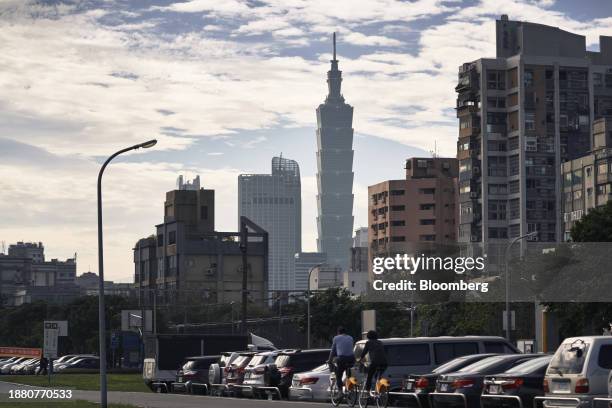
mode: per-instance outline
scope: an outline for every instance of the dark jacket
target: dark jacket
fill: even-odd
[[[365,345],[361,353],[360,359],[362,360],[368,353],[370,366],[380,366],[387,365],[387,360],[386,355],[383,344],[378,340],[368,340]]]

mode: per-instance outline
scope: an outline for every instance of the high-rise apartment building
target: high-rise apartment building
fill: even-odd
[[[401,180],[389,180],[368,187],[369,204],[368,206],[370,257],[405,251],[407,243],[447,243],[456,241],[457,217],[456,197],[457,191],[456,186],[458,170],[456,158],[411,158],[406,161],[406,178]]]
[[[562,208],[564,231],[563,240],[570,240],[570,234],[572,226],[591,210],[604,205],[612,199],[612,118],[604,117],[594,121],[593,128],[593,151],[582,157],[562,163],[561,169],[563,184]],[[610,89],[612,89],[612,81],[610,81]]]
[[[345,102],[341,89],[342,76],[336,57],[336,43],[334,32],[333,41],[333,57],[330,70],[327,74],[328,94],[324,103],[317,108],[317,175],[318,193],[317,197],[318,213],[317,221],[318,233],[317,246],[319,252],[327,254],[327,260],[330,266],[338,266],[344,270],[348,267],[352,236],[353,224],[352,210],[353,206],[353,174],[352,170],[353,154],[352,146],[353,138],[353,130],[352,126],[353,108]]]
[[[247,217],[268,232],[269,240],[269,269],[268,284],[270,290],[296,290],[295,261],[295,254],[301,251],[301,185],[299,165],[296,161],[281,157],[273,157],[271,174],[243,174],[238,176],[238,215]]]
[[[484,58],[464,64],[459,69],[457,108],[459,123],[458,157],[459,161],[460,242],[500,243],[527,233],[537,231],[539,241],[556,241],[562,237],[563,225],[559,217],[561,206],[561,163],[585,155],[591,148],[590,131],[593,120],[612,111],[612,37],[600,37],[600,52],[587,51],[585,37],[544,25],[510,20],[504,15],[496,23],[496,58]]]

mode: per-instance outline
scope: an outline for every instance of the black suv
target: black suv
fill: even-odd
[[[207,389],[199,384],[204,384],[208,385],[209,377],[209,369],[210,365],[219,361],[220,356],[195,356],[185,358],[184,364],[182,366],[177,372],[176,377],[176,382],[173,387],[174,391],[179,391],[183,390],[188,393],[204,393]]]
[[[274,363],[270,367],[270,385],[278,387],[283,397],[286,398],[288,394],[288,390],[292,382],[293,375],[297,373],[309,371],[328,361],[330,349],[318,349],[298,350],[284,350],[279,353]]]

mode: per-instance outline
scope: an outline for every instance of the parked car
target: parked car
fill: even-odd
[[[402,392],[414,394],[419,401],[414,401],[414,398],[401,398],[397,400],[408,404],[408,406],[419,406],[426,408],[430,407],[429,400],[429,394],[435,391],[437,378],[441,375],[457,371],[467,366],[489,357],[497,355],[489,353],[487,354],[477,354],[464,356],[453,359],[439,366],[430,373],[419,375],[412,374],[407,376],[402,389]]]
[[[194,394],[205,394],[208,386],[208,377],[210,365],[219,361],[220,356],[196,356],[186,358],[183,365],[177,370],[176,377],[176,382],[172,384],[172,390],[175,392],[182,392]]]
[[[283,398],[287,398],[289,389],[292,384],[293,374],[310,371],[324,363],[329,359],[330,349],[314,349],[302,350],[298,349],[296,350],[285,350],[280,352],[275,361],[270,367],[271,385],[278,387]]]
[[[255,354],[254,352],[241,352],[235,359],[226,369],[226,385],[242,385],[244,379],[245,371],[246,367]]]
[[[440,375],[437,381],[436,390],[432,395],[432,403],[435,408],[449,407],[464,406],[467,408],[480,408],[480,398],[483,388],[485,376],[497,373],[503,372],[513,367],[535,358],[543,356],[540,354],[515,354],[513,355],[500,355],[486,358],[475,363],[467,366],[453,373],[449,373]]]
[[[69,362],[65,365],[61,365],[57,368],[57,372],[64,374],[67,373],[80,373],[99,372],[100,365],[100,361],[99,357],[85,357],[77,359],[76,361]]]
[[[13,366],[11,370],[13,374],[22,375],[29,374],[33,374],[36,367],[40,365],[40,358],[32,358],[34,359],[27,360],[16,366]]]
[[[60,366],[65,366],[70,364],[82,358],[87,357],[98,357],[92,354],[71,354],[69,355],[63,356],[58,359],[53,361],[53,372],[57,371]]]
[[[222,352],[219,361],[210,365],[209,370],[209,384],[226,384],[226,375],[232,362],[238,357],[241,352],[237,351],[238,352]]]
[[[460,337],[442,336],[435,337],[397,338],[381,339],[387,355],[388,367],[383,375],[390,380],[390,391],[397,391],[401,390],[405,374],[410,373],[416,375],[430,373],[439,366],[457,357],[468,355],[485,353],[506,354],[519,353],[518,349],[502,337],[490,336],[466,336]],[[359,356],[365,345],[365,339],[355,343],[355,355]],[[368,363],[368,355],[363,363]]]
[[[293,375],[292,384],[289,389],[288,394],[288,399],[293,400],[320,401],[327,401],[330,399],[329,394],[329,387],[330,373],[328,364],[327,363],[317,367],[311,371],[299,373]]]
[[[546,370],[552,358],[551,354],[545,356],[532,359],[509,369],[502,373],[485,377],[484,382],[484,387],[481,399],[481,404],[482,408],[514,408],[520,405],[519,400],[523,407],[533,407],[533,402],[535,397],[544,395],[544,387],[543,382]]]
[[[18,357],[18,358],[3,364],[0,367],[0,373],[3,374],[9,374],[12,366],[17,365],[26,360],[28,360],[28,358],[24,357]]]
[[[26,366],[29,364],[38,362],[40,360],[36,358],[29,358],[11,366],[9,372],[9,374],[14,375],[22,374],[21,370]]]
[[[253,396],[264,396],[268,394],[263,390],[257,390],[261,387],[268,387],[272,386],[270,374],[270,367],[275,361],[280,351],[268,351],[255,354],[246,367],[243,383],[244,386],[252,387],[251,389],[245,388],[243,390],[243,394],[250,394]]]
[[[605,398],[608,394],[608,379],[612,365],[612,336],[585,336],[568,338],[564,340],[555,353],[548,367],[544,381],[544,387],[545,395],[543,405],[547,408],[566,406],[570,404],[574,406],[579,405],[591,405],[593,398]]]

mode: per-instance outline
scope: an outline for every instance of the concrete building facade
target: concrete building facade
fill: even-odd
[[[19,242],[9,246],[8,255],[0,254],[0,294],[8,305],[18,305],[38,300],[47,301],[51,303],[66,303],[79,296],[80,292],[75,284],[76,272],[76,262],[73,257],[63,261],[56,259],[45,261],[44,248],[42,243]]]
[[[201,188],[197,190],[189,189],[167,191],[164,207],[164,222],[156,226],[155,238],[151,237],[139,240],[133,249],[135,266],[134,285],[141,293],[141,299],[146,302],[151,301],[151,296],[155,296],[155,301],[167,303],[196,301],[210,303],[218,303],[241,302],[242,274],[241,232],[219,232],[214,229],[215,199],[214,191]],[[266,233],[249,231],[247,249],[249,302],[263,305],[267,298],[268,258],[268,239]]]
[[[308,276],[311,270],[318,265],[326,264],[327,259],[326,254],[317,252],[300,252],[295,254],[294,258],[296,282],[295,291],[304,291],[308,290]]]
[[[404,250],[406,243],[447,243],[456,241],[457,217],[456,198],[457,160],[453,158],[436,158],[411,158],[406,161],[406,178],[399,180],[389,180],[368,187],[369,204],[368,209],[369,230],[368,235],[371,257]]]
[[[562,163],[561,168],[561,178],[563,182],[562,198],[563,232],[563,241],[571,240],[570,234],[572,226],[591,210],[604,205],[612,199],[612,117],[605,117],[593,121],[593,150],[588,154],[582,157]],[[612,80],[610,84],[612,89]]]
[[[317,177],[318,193],[317,198],[318,214],[317,221],[318,235],[317,244],[318,252],[327,254],[327,260],[330,265],[337,266],[344,270],[348,268],[353,226],[353,197],[352,188],[354,175],[352,171],[353,157],[353,130],[352,126],[353,108],[345,102],[341,90],[342,74],[338,67],[338,61],[336,57],[335,32],[333,42],[333,57],[330,70],[327,74],[328,94],[323,104],[319,105],[316,111],[317,119]]]
[[[583,156],[591,149],[590,130],[594,119],[612,110],[612,37],[600,37],[600,52],[587,51],[585,37],[544,25],[510,20],[504,15],[496,23],[496,58],[483,58],[460,66],[457,87],[457,116],[459,120],[459,134],[457,156],[459,163],[459,241],[486,244],[502,244],[508,240],[535,231],[539,232],[535,239],[542,241],[555,241],[562,238],[563,224],[560,219],[562,182],[560,175],[561,163]]]
[[[361,227],[355,231],[355,235],[353,238],[353,245],[350,251],[350,262],[348,270],[343,272],[343,287],[349,290],[354,295],[360,295],[366,292],[369,279],[368,278],[369,263],[368,260],[368,249],[369,245],[368,236],[368,227]]]
[[[299,166],[296,161],[281,157],[273,157],[271,174],[243,174],[238,176],[238,215],[247,217],[268,232],[269,238],[268,286],[270,290],[296,290],[295,254],[301,252],[301,183]]]

